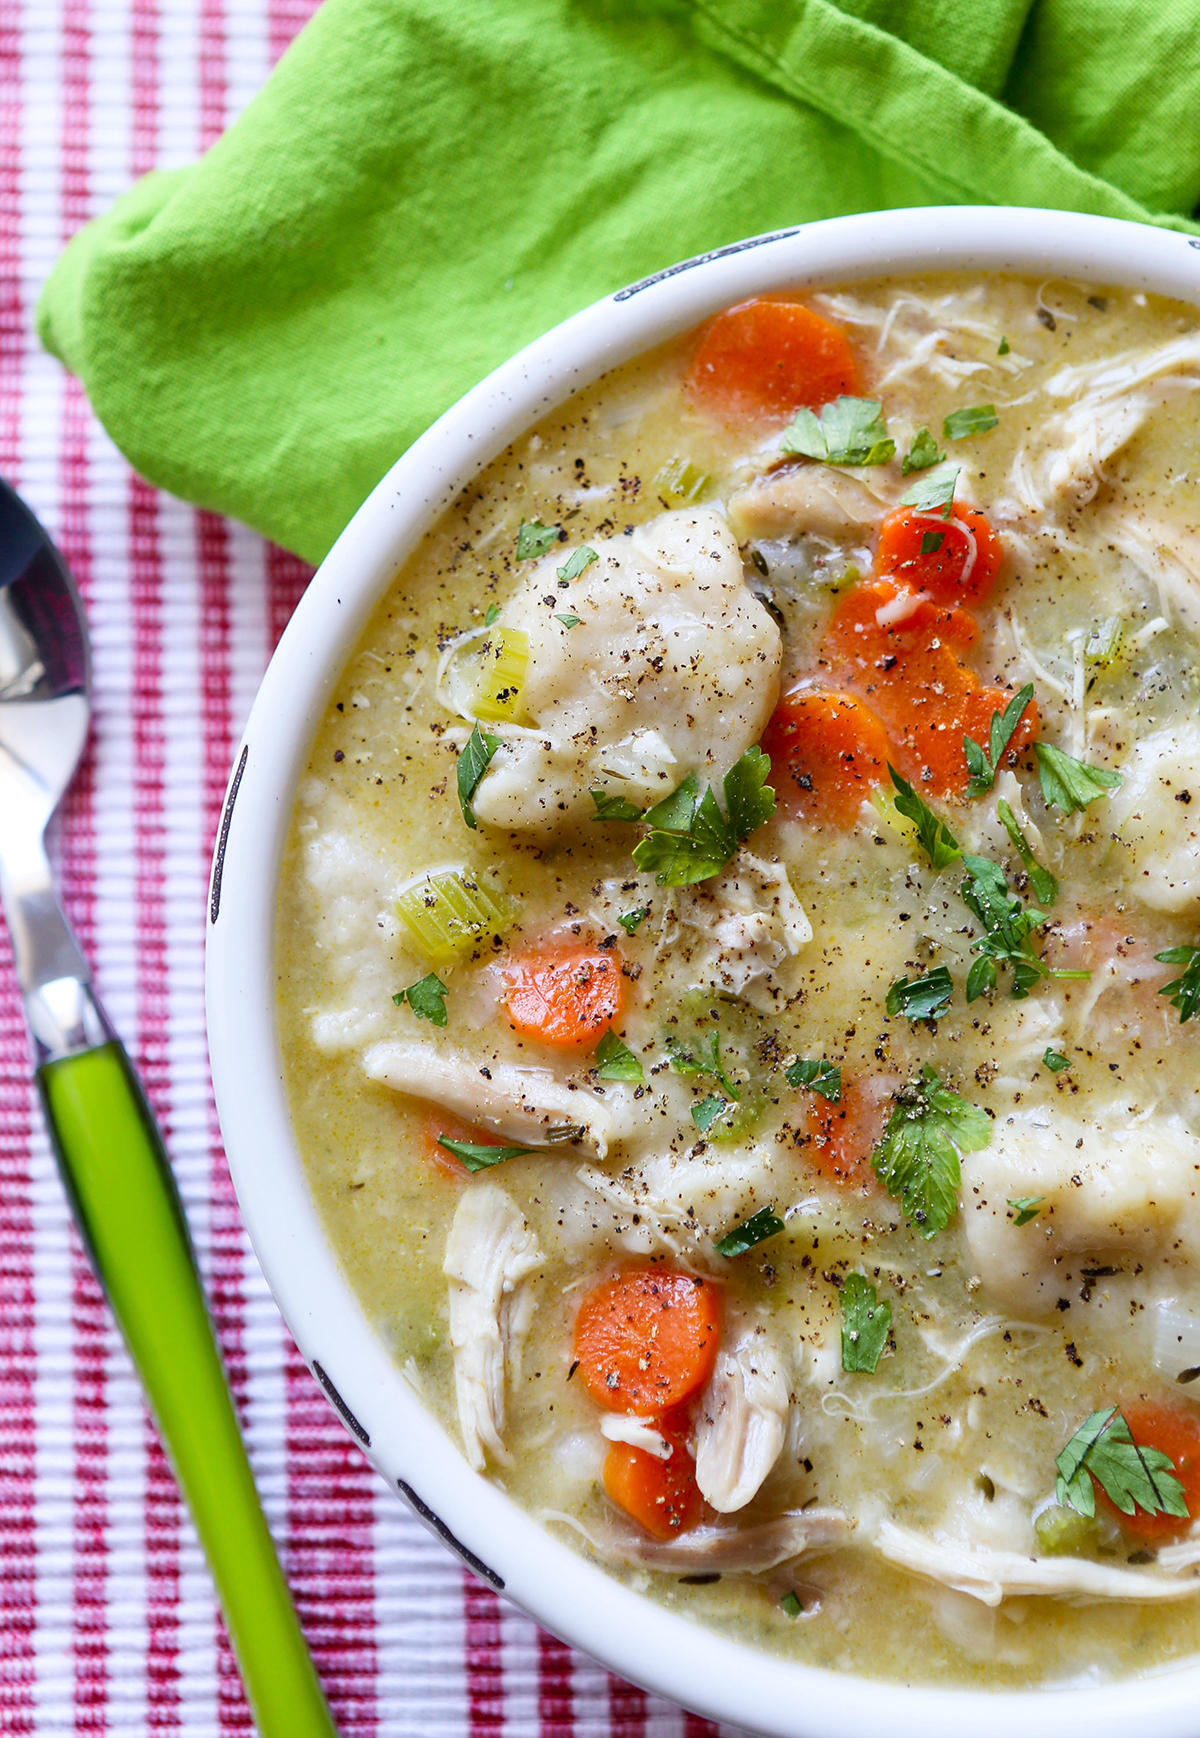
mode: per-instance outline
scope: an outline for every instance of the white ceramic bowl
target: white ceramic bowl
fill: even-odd
[[[1020,1730],[1026,1738],[1090,1738],[1096,1727],[1127,1728],[1143,1738],[1192,1738],[1200,1718],[1200,1662],[1101,1687],[998,1693],[905,1688],[792,1664],[723,1639],[626,1589],[544,1530],[468,1464],[397,1371],[338,1267],[309,1192],[286,1105],[274,1007],[273,930],[278,874],[297,779],[344,662],[380,596],[424,532],[476,473],[531,424],[597,375],[751,294],[949,268],[1032,273],[1143,288],[1200,304],[1200,241],[1169,231],[1048,210],[931,208],[847,217],[735,244],[657,274],[588,308],[524,350],[451,408],[393,467],[346,528],[308,588],[267,671],[235,763],[214,862],[207,955],[208,1033],[218,1112],[237,1193],[259,1259],[298,1346],[380,1472],[466,1561],[544,1625],[633,1681],[718,1720],[781,1738],[857,1738],[886,1729],[893,1738],[921,1738],[968,1729],[975,1738]]]

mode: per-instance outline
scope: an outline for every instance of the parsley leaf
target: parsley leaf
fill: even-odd
[[[577,578],[593,563],[598,560],[597,552],[589,546],[585,545],[573,553],[562,567],[556,568],[558,579],[568,582]]]
[[[730,1078],[721,1056],[719,1032],[714,1031],[708,1034],[707,1043],[698,1039],[693,1050],[673,1033],[666,1033],[664,1041],[673,1071],[686,1075],[707,1074],[716,1078],[732,1100],[738,1101],[741,1095],[739,1089]]]
[[[797,452],[807,459],[820,459],[826,464],[885,464],[896,452],[896,441],[889,440],[881,403],[875,398],[837,398],[815,415],[809,410],[798,410],[790,427],[783,430],[783,452]]]
[[[984,1112],[941,1084],[937,1073],[926,1064],[919,1080],[910,1081],[901,1089],[882,1136],[871,1156],[872,1169],[890,1196],[899,1201],[921,1236],[927,1240],[943,1230],[953,1216],[961,1177],[959,1153],[981,1150],[990,1140],[990,1122]]]
[[[477,722],[458,758],[456,773],[457,792],[464,822],[472,830],[477,830],[477,821],[471,806],[471,800],[492,758],[501,745],[500,738],[484,732]]]
[[[777,1235],[785,1229],[784,1221],[775,1214],[772,1205],[768,1204],[756,1212],[751,1218],[736,1226],[714,1243],[714,1247],[719,1254],[730,1259],[740,1256],[759,1243]]]
[[[594,822],[636,822],[642,819],[642,811],[625,797],[611,794],[603,789],[593,789],[589,791],[597,812],[590,818]]]
[[[469,1171],[473,1173],[506,1161],[512,1158],[530,1153],[536,1149],[517,1146],[507,1147],[487,1144],[479,1145],[439,1136],[437,1144],[457,1157]]]
[[[448,1022],[445,1000],[447,988],[433,972],[419,981],[393,995],[393,1002],[398,1008],[407,1002],[414,1014],[421,1018],[427,1019],[437,1026],[445,1027]]]
[[[1095,1514],[1094,1478],[1121,1513],[1133,1515],[1137,1506],[1149,1514],[1163,1513],[1185,1519],[1189,1513],[1182,1485],[1175,1475],[1172,1459],[1158,1449],[1136,1445],[1124,1416],[1116,1407],[1090,1414],[1057,1457],[1056,1501],[1088,1518]]]
[[[902,458],[901,471],[904,476],[927,469],[945,460],[945,452],[940,452],[928,429],[923,427],[919,431],[913,441],[908,453]]]
[[[840,1066],[830,1064],[822,1060],[797,1058],[785,1069],[785,1077],[790,1085],[797,1087],[804,1086],[817,1093],[831,1103],[836,1104],[840,1102],[841,1090]]]
[[[938,552],[944,543],[945,539],[945,532],[927,532],[922,534],[920,549],[922,556]]]
[[[641,817],[653,828],[650,834],[636,846],[631,856],[639,869],[654,873],[659,886],[691,885],[719,873],[748,836],[771,817],[775,809],[775,792],[765,782],[770,770],[770,761],[760,748],[750,747],[724,776],[723,785],[726,813],[722,814],[711,785],[697,801],[698,781],[691,773],[676,791]]]
[[[573,614],[565,613],[563,614],[556,614],[555,619],[569,630],[581,624],[581,618]]]
[[[887,1342],[892,1316],[890,1302],[877,1302],[877,1289],[862,1274],[852,1271],[845,1275],[840,1297],[843,1320],[841,1334],[842,1367],[845,1372],[874,1373]]]
[[[952,515],[954,491],[962,467],[947,468],[942,470],[933,471],[911,487],[901,498],[901,505],[913,506],[918,512],[938,512],[943,519],[949,520]]]
[[[490,627],[498,620],[500,613],[499,607],[494,603],[489,604],[485,614],[483,626]]]
[[[893,983],[888,990],[885,1005],[887,1014],[893,1017],[902,1013],[911,1021],[936,1020],[947,1011],[953,998],[954,988],[949,970],[944,965],[910,980],[902,979]]]
[[[544,555],[559,538],[560,527],[556,526],[546,527],[539,519],[528,522],[522,522],[518,531],[516,557],[520,562]]]
[[[789,1618],[796,1619],[802,1614],[804,1608],[798,1595],[794,1589],[789,1589],[782,1596],[779,1602],[780,1607]]]
[[[997,355],[1005,355],[1010,353],[1010,346],[1005,336],[1002,336],[997,351]]]
[[[929,857],[936,872],[961,855],[961,849],[945,822],[929,807],[908,782],[889,764],[889,772],[897,794],[894,799],[895,809],[905,818],[911,820],[916,824],[919,842]]]
[[[1020,1227],[1032,1221],[1038,1214],[1047,1197],[1022,1197],[1007,1199],[1007,1205],[1014,1210],[1014,1225]]]
[[[1042,1062],[1052,1073],[1058,1073],[1070,1067],[1070,1062],[1068,1057],[1048,1047],[1043,1053]]]
[[[730,1102],[720,1095],[714,1094],[691,1106],[691,1114],[694,1124],[702,1134],[707,1134],[714,1123],[731,1109]]]
[[[969,878],[960,885],[960,895],[986,933],[972,944],[972,951],[979,955],[969,971],[966,989],[968,1002],[997,986],[997,964],[1009,965],[1013,975],[1011,995],[1015,999],[1024,999],[1038,979],[1050,971],[1033,953],[1028,937],[1046,921],[1046,914],[1034,907],[1026,907],[1009,891],[1002,869],[988,859],[966,855],[963,860]]]
[[[1002,713],[998,710],[993,712],[989,727],[989,744],[986,752],[970,736],[964,736],[964,749],[970,776],[966,796],[973,799],[991,789],[1002,758],[1008,747],[1033,696],[1033,686],[1029,684],[1019,690]]]
[[[645,1079],[642,1062],[609,1027],[595,1052],[597,1078],[608,1081],[629,1081],[640,1083]]]
[[[986,432],[997,426],[999,419],[993,404],[955,410],[944,419],[943,438],[950,440],[957,440]]]
[[[1122,781],[1118,773],[1088,765],[1052,745],[1038,742],[1034,746],[1039,765],[1039,774],[1043,796],[1048,806],[1058,805],[1068,814],[1083,810],[1092,802],[1105,795],[1107,790],[1120,787]]]
[[[1020,827],[1010,806],[1003,798],[997,802],[997,814],[1008,834],[1010,841],[1020,857],[1033,889],[1034,897],[1043,905],[1052,906],[1057,899],[1059,890],[1056,878],[1038,863],[1026,838]]]
[[[808,409],[800,409],[782,437],[782,450],[836,465],[873,466],[888,462],[895,454],[895,442],[888,437],[880,401],[841,396],[837,400],[824,406],[817,415]]]
[[[1200,947],[1184,945],[1170,948],[1156,954],[1155,959],[1162,963],[1183,965],[1185,969],[1181,976],[1160,990],[1160,994],[1167,995],[1179,1012],[1181,1025],[1200,1012]]]
[[[642,907],[618,916],[617,921],[627,934],[633,935],[650,911],[650,907]]]

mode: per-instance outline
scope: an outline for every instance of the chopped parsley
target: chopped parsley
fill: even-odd
[[[936,872],[961,855],[961,849],[945,822],[930,808],[908,782],[889,764],[889,773],[897,794],[893,801],[898,814],[915,823],[919,842]]]
[[[993,404],[955,410],[944,419],[943,439],[956,440],[987,432],[998,425],[999,419]]]
[[[903,457],[901,465],[902,475],[906,476],[929,468],[944,461],[945,453],[939,450],[928,429],[923,427],[919,431],[913,441],[908,453]]]
[[[797,1087],[803,1086],[817,1093],[831,1103],[836,1104],[840,1102],[841,1090],[841,1078],[840,1067],[821,1060],[797,1058],[785,1070],[785,1077],[790,1085]]]
[[[633,849],[633,860],[640,870],[654,873],[659,886],[691,885],[719,873],[745,839],[774,814],[776,794],[765,782],[770,770],[770,758],[755,746],[747,750],[725,775],[723,785],[726,813],[722,814],[711,785],[700,798],[697,778],[691,773],[676,792],[642,816],[653,831]]]
[[[632,936],[650,912],[650,907],[641,907],[618,916],[617,921],[627,934]]]
[[[1181,1025],[1200,1012],[1200,947],[1181,945],[1161,951],[1153,957],[1161,963],[1184,966],[1183,974],[1158,992],[1167,996],[1179,1012]]]
[[[498,620],[500,613],[499,607],[494,603],[489,604],[485,614],[483,626],[490,627]]]
[[[960,895],[986,933],[972,944],[972,951],[979,955],[970,968],[966,988],[968,1002],[996,988],[998,965],[1011,967],[1013,999],[1025,999],[1031,988],[1048,970],[1033,952],[1029,937],[1046,922],[1046,914],[1035,907],[1027,907],[1009,891],[1002,869],[988,859],[965,855],[963,861],[969,877],[961,884]]]
[[[920,1235],[927,1240],[945,1228],[954,1214],[957,1190],[961,1181],[960,1153],[981,1150],[990,1140],[990,1121],[983,1111],[943,1085],[935,1071],[926,1064],[919,1079],[910,1081],[901,1089],[881,1139],[871,1155],[871,1165],[879,1181],[912,1220]]]
[[[873,466],[889,462],[896,452],[895,442],[888,437],[880,402],[841,395],[837,400],[824,406],[818,414],[809,409],[800,409],[782,437],[782,450],[834,465],[855,466]]]
[[[1105,669],[1117,660],[1124,636],[1124,624],[1121,616],[1111,616],[1092,628],[1084,645],[1084,660]]]
[[[923,513],[937,512],[945,521],[952,517],[954,492],[961,467],[947,468],[925,475],[901,497],[901,505],[910,506]]]
[[[997,351],[997,355],[1006,355],[1010,353],[1010,346],[1006,337],[1002,335]]]
[[[713,1031],[707,1035],[707,1042],[697,1038],[691,1048],[673,1033],[665,1033],[664,1041],[673,1071],[685,1075],[707,1074],[717,1079],[728,1096],[735,1101],[742,1095],[725,1068],[721,1054],[719,1032]]]
[[[853,1271],[846,1274],[840,1296],[842,1315],[841,1346],[843,1371],[854,1373],[874,1373],[887,1342],[892,1320],[891,1304],[887,1302],[878,1303],[876,1287],[860,1273]]]
[[[593,563],[599,559],[596,551],[589,546],[584,545],[570,556],[564,565],[556,569],[557,577],[564,582],[569,582],[577,578]]]
[[[1090,1519],[1095,1513],[1094,1478],[1121,1513],[1133,1515],[1136,1507],[1151,1515],[1161,1513],[1185,1519],[1189,1514],[1182,1484],[1175,1475],[1171,1457],[1155,1448],[1135,1444],[1125,1417],[1115,1406],[1089,1415],[1057,1457],[1056,1502]]]
[[[945,538],[945,532],[927,532],[922,534],[920,549],[922,556],[938,552],[944,544]]]
[[[986,751],[969,736],[964,736],[964,750],[970,777],[966,792],[967,798],[974,798],[992,789],[997,772],[1025,711],[1033,697],[1033,686],[1029,684],[1019,690],[1002,713],[998,710],[993,712],[989,727],[989,743]]]
[[[1051,1048],[1047,1048],[1043,1053],[1042,1062],[1052,1073],[1058,1073],[1071,1067],[1069,1058]]]
[[[642,811],[625,797],[611,794],[605,790],[592,788],[589,792],[597,812],[590,818],[595,822],[636,822],[642,820]]]
[[[997,803],[997,814],[1022,862],[1036,898],[1043,905],[1052,906],[1057,899],[1059,890],[1056,878],[1038,862],[1007,801],[1000,799]]]
[[[803,1612],[803,1605],[797,1593],[792,1588],[784,1593],[779,1602],[781,1610],[791,1619],[797,1619]]]
[[[417,1017],[430,1020],[436,1026],[445,1027],[448,1022],[445,1000],[447,988],[433,972],[412,985],[394,994],[392,999],[397,1008],[407,1003]]]
[[[954,985],[948,968],[941,966],[912,979],[900,979],[888,988],[885,1005],[887,1014],[892,1017],[903,1014],[912,1022],[938,1019],[948,1010],[954,995]]]
[[[714,1242],[714,1247],[719,1254],[730,1259],[740,1256],[756,1245],[777,1235],[785,1229],[784,1221],[775,1214],[772,1205],[768,1204],[742,1223]]]
[[[1014,1224],[1018,1227],[1023,1226],[1036,1218],[1047,1197],[1022,1197],[1008,1199],[1007,1205],[1014,1210]]]
[[[563,625],[568,631],[581,624],[581,618],[576,615],[568,613],[556,614],[555,619]]]
[[[456,771],[457,792],[464,822],[472,830],[477,830],[477,821],[470,803],[491,760],[501,745],[501,738],[485,733],[477,722],[459,756]]]
[[[474,1173],[506,1161],[512,1158],[530,1153],[536,1149],[520,1146],[479,1145],[439,1136],[437,1144],[454,1155],[470,1171]]]
[[[608,1081],[629,1081],[640,1083],[645,1079],[641,1061],[609,1027],[595,1052],[597,1078]]]
[[[693,1104],[691,1108],[692,1120],[701,1134],[707,1134],[715,1122],[732,1109],[730,1101],[718,1094],[713,1094],[703,1100]]]
[[[1043,797],[1048,806],[1059,806],[1068,814],[1080,812],[1111,789],[1120,787],[1122,781],[1117,773],[1087,764],[1049,744],[1037,742],[1034,746],[1039,765],[1039,774]]]
[[[518,531],[516,556],[519,561],[529,560],[543,555],[559,540],[560,530],[558,526],[546,527],[539,519],[528,522],[522,522]]]

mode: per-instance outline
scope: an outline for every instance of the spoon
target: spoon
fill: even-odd
[[[0,479],[0,902],[10,930],[43,1108],[67,1195],[94,1267],[136,1366],[207,1556],[261,1738],[337,1738],[256,1494],[169,1161],[133,1067],[91,986],[90,970],[56,896],[44,843],[45,828],[74,774],[88,735],[90,674],[87,632],[81,601],[66,565],[38,521],[11,488]]]

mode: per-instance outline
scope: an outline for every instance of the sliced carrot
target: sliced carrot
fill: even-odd
[[[723,1301],[718,1287],[689,1275],[652,1268],[628,1269],[601,1283],[585,1297],[575,1320],[574,1354],[587,1389],[598,1403],[615,1412],[656,1414],[683,1401],[703,1386],[711,1373],[719,1345]]]
[[[854,827],[870,790],[886,780],[890,751],[886,733],[878,718],[864,702],[849,694],[803,691],[784,696],[768,724],[761,745],[770,758],[778,803],[787,812],[815,822],[826,820],[841,828]]]
[[[859,370],[844,330],[800,303],[756,298],[723,311],[706,328],[686,379],[693,404],[713,418],[743,423],[788,420],[801,406],[816,409],[844,394],[859,394]]]
[[[926,592],[936,603],[951,604],[982,600],[990,592],[1001,564],[1003,553],[1000,541],[983,514],[955,503],[953,519],[945,520],[935,513],[922,513],[911,507],[898,507],[881,522],[875,569],[882,576],[890,576],[911,590]]]
[[[1011,697],[1005,691],[984,687],[964,656],[977,640],[978,628],[966,610],[938,605],[885,577],[856,586],[836,606],[822,645],[821,664],[830,677],[862,693],[880,719],[895,748],[895,765],[927,795],[938,796],[963,794],[969,777],[962,742],[965,733],[986,745],[992,714],[1003,710]],[[1039,726],[1036,703],[1031,701],[1009,745],[1018,754],[1028,749]]]
[[[422,1155],[430,1164],[458,1179],[466,1179],[472,1174],[452,1152],[439,1145],[439,1138],[444,1138],[476,1145],[493,1145],[500,1147],[508,1144],[492,1131],[472,1125],[448,1112],[435,1108],[428,1108],[419,1125],[418,1139]]]
[[[670,1458],[664,1461],[640,1448],[625,1443],[614,1443],[606,1456],[603,1471],[604,1490],[613,1502],[658,1540],[668,1540],[695,1525],[702,1517],[703,1501],[695,1478],[695,1462],[687,1447],[688,1428],[685,1420],[674,1425],[666,1420],[653,1421],[673,1449]]]
[[[501,967],[506,986],[504,998],[510,1023],[519,1033],[562,1049],[578,1050],[596,1045],[610,1026],[619,1023],[625,1004],[625,980],[617,951],[574,946],[536,952],[510,959]]]
[[[835,1105],[812,1093],[807,1118],[810,1141],[805,1151],[809,1163],[826,1180],[848,1188],[868,1188],[876,1185],[869,1157],[883,1132],[888,1100],[883,1094],[843,1078],[839,1102]]]
[[[1171,1458],[1176,1476],[1182,1485],[1189,1514],[1186,1518],[1161,1513],[1150,1515],[1138,1507],[1131,1516],[1120,1512],[1097,1484],[1098,1503],[1128,1531],[1145,1540],[1162,1540],[1184,1533],[1200,1515],[1200,1413],[1161,1403],[1137,1401],[1121,1407],[1134,1441],[1138,1446],[1157,1448]]]

